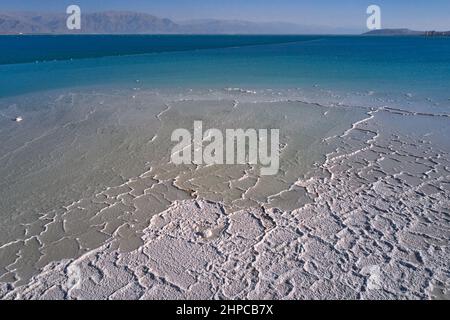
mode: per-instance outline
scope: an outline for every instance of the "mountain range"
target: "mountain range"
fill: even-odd
[[[161,18],[150,14],[124,11],[109,11],[93,13],[82,13],[81,20],[81,30],[68,30],[66,26],[67,15],[54,13],[18,12],[0,13],[0,34],[70,34],[74,33],[91,34],[325,34],[329,33],[338,34],[347,34],[358,33],[359,30],[350,28],[337,28],[318,26],[311,26],[282,22],[254,22],[238,20],[225,20],[207,19],[176,22],[166,18]]]
[[[354,28],[337,28],[322,26],[312,26],[283,22],[254,22],[239,20],[227,20],[207,19],[183,21],[173,21],[167,18],[161,18],[150,14],[126,11],[107,11],[92,13],[83,13],[81,17],[81,30],[69,30],[66,26],[67,15],[58,13],[14,12],[0,13],[0,34],[359,34],[361,30]],[[364,35],[402,36],[409,35],[434,36],[449,36],[450,32],[426,31],[417,31],[404,29],[386,29],[374,30],[364,33]]]

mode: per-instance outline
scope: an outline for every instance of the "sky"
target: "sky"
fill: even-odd
[[[17,11],[64,12],[67,6],[73,4],[79,5],[82,11],[86,12],[112,10],[123,10],[144,12],[178,21],[209,18],[220,19],[235,19],[261,22],[266,21],[291,22],[304,25],[323,26],[338,28],[365,28],[367,16],[366,10],[369,5],[375,4],[381,7],[382,28],[396,28],[404,27],[417,30],[450,30],[450,0],[290,0],[0,0],[0,11]]]

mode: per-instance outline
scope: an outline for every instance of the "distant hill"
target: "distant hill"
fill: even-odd
[[[254,22],[238,20],[227,20],[207,19],[176,22],[166,18],[161,18],[150,14],[125,11],[108,11],[93,13],[82,13],[82,30],[68,30],[66,26],[67,14],[26,12],[0,13],[0,34],[133,34],[358,34],[360,30],[353,28],[337,28],[318,26],[312,26],[281,22]],[[450,32],[424,31],[415,31],[403,28],[404,29],[386,29],[374,30],[364,33],[364,35],[377,36],[450,36]]]
[[[206,33],[219,34],[233,34],[242,33],[246,34],[265,33],[296,33],[300,31],[304,31],[304,28],[294,24],[284,23],[259,23],[236,20],[225,20],[203,19],[201,20],[193,20],[179,23],[183,31],[189,33],[202,34]]]
[[[450,31],[443,32],[435,31],[414,31],[409,29],[403,28],[399,29],[384,29],[374,30],[364,33],[364,35],[371,35],[392,36],[418,36],[416,35],[425,36],[450,36]]]
[[[103,12],[99,13],[86,13],[82,15],[82,30],[68,30],[66,26],[67,15],[63,14],[41,13],[0,13],[0,34],[57,34],[80,33],[101,33],[114,34],[121,33],[125,34],[134,33],[175,33],[179,31],[179,26],[175,23],[168,19],[159,18],[149,14],[130,12]]]
[[[205,34],[205,33],[216,34],[337,34],[351,34],[358,33],[358,30],[350,28],[334,28],[319,26],[311,26],[285,22],[254,22],[239,20],[199,19],[201,20],[194,20],[179,22],[182,30],[186,33]]]
[[[144,13],[117,11],[89,13],[82,13],[82,30],[67,30],[66,25],[67,14],[18,12],[14,13],[0,13],[0,34],[71,34],[75,33],[90,34],[205,34],[318,34],[334,33],[345,34],[358,33],[359,30],[348,28],[336,28],[316,26],[307,26],[282,22],[253,22],[237,20],[221,20],[209,19],[178,22]]]

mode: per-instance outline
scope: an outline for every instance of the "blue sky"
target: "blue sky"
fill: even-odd
[[[405,27],[424,30],[434,29],[439,30],[450,30],[450,0],[309,0],[0,0],[0,11],[55,11],[64,12],[66,7],[71,4],[77,4],[86,11],[121,10],[140,11],[177,20],[183,20],[209,18],[228,19],[238,19],[254,21],[278,21],[293,22],[308,25],[317,25],[339,27],[365,28],[366,16],[365,12],[368,5],[373,4],[379,5],[382,10],[382,27]]]

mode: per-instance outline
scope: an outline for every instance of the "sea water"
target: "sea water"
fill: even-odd
[[[310,88],[314,86],[343,93],[406,95],[411,101],[415,98],[431,99],[446,111],[450,102],[450,38],[412,37],[324,36],[121,36],[100,36],[78,35],[74,36],[0,36],[0,97],[52,89],[99,85],[122,85],[133,86],[136,80],[140,81],[142,86],[150,88],[161,87],[219,87]]]

